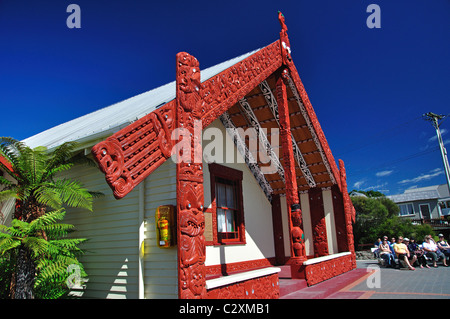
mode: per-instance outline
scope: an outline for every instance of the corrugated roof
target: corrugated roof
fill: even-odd
[[[390,199],[396,203],[407,202],[409,202],[421,200],[438,199],[440,197],[438,192],[436,191],[438,190],[423,190],[425,191],[420,191],[412,192],[410,191],[403,194],[393,195],[388,196],[386,197]]]
[[[54,148],[68,141],[78,141],[86,139],[91,139],[104,137],[110,135],[156,109],[158,107],[174,99],[176,95],[175,81],[135,96],[107,107],[77,118],[54,127],[23,140],[29,147],[45,146],[49,148]],[[201,71],[201,81],[203,82],[246,58],[260,50],[258,49],[221,63]]]

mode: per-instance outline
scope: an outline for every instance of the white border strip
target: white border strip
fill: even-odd
[[[259,269],[240,273],[226,276],[219,277],[214,279],[206,280],[206,289],[211,289],[232,284],[243,281],[259,277],[271,275],[277,273],[281,271],[281,269],[277,267],[269,267],[267,268]]]

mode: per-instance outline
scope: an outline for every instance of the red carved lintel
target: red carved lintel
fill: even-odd
[[[204,209],[203,169],[202,165],[201,130],[196,127],[202,115],[202,106],[199,63],[196,58],[184,51],[176,55],[176,129],[186,132],[179,135],[187,139],[187,144],[183,143],[188,149],[176,150],[177,164],[176,181],[177,185],[178,251],[178,290],[180,299],[206,298],[205,243],[204,230],[205,226]],[[186,151],[190,154],[190,158],[182,157]],[[177,145],[182,142],[178,140]]]

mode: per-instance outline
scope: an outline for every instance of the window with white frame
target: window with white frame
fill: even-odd
[[[400,211],[399,215],[402,216],[410,215],[414,215],[414,211],[413,204],[411,203],[407,203],[405,204],[401,204],[399,205]]]

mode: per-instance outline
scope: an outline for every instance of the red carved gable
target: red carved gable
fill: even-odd
[[[193,112],[201,118],[203,129],[227,112],[237,128],[246,126],[245,121],[236,106],[244,97],[252,104],[252,98],[259,95],[259,101],[272,92],[261,89],[262,82],[269,83],[269,90],[275,91],[274,74],[282,66],[287,67],[288,98],[293,137],[297,145],[295,151],[305,154],[304,165],[297,164],[295,169],[299,191],[315,187],[329,187],[336,184],[341,187],[339,172],[327,142],[291,57],[291,50],[284,18],[280,12],[279,17],[281,26],[280,39],[257,51],[251,55],[200,84],[200,75],[199,62],[195,61],[198,71],[188,76],[194,83],[180,83],[179,100],[174,99],[99,143],[92,148],[93,155],[117,199],[122,198],[170,157],[174,142],[169,139],[175,127],[175,114],[177,105],[183,104],[193,108]],[[283,178],[276,174],[267,174],[265,183],[270,185],[274,194],[285,193]],[[257,116],[261,106],[253,107]],[[197,92],[187,92],[189,88],[194,88]],[[272,118],[277,120],[277,115],[269,113]],[[306,174],[308,165],[311,171]],[[190,101],[193,97],[197,101]]]

